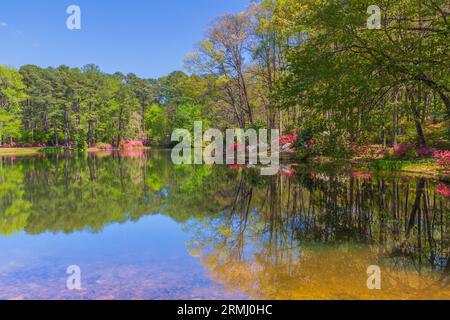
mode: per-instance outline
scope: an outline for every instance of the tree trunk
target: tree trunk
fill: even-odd
[[[426,75],[420,75],[415,77],[415,79],[424,83],[429,87],[433,89],[434,91],[438,93],[441,99],[444,103],[446,107],[447,118],[450,119],[450,98],[448,95],[448,89],[444,88],[425,76]]]
[[[64,106],[64,146],[67,147],[68,147],[69,142],[68,139],[68,115],[67,108],[68,107]]]
[[[393,128],[392,132],[393,136],[393,140],[392,143],[394,147],[397,145],[397,105],[395,102],[393,109],[394,107],[393,114]]]
[[[415,117],[414,122],[415,120],[415,124],[416,130],[418,147],[426,147],[426,141],[423,130],[422,125],[419,119]]]
[[[57,127],[57,124],[56,117],[53,122],[54,136],[54,140],[56,148],[59,144],[58,137]]]
[[[88,125],[87,140],[88,147],[91,147],[91,130],[92,120],[88,120]]]
[[[146,139],[146,134],[145,117],[145,98],[143,98],[141,102],[142,121],[142,138]]]
[[[123,126],[122,115],[122,109],[119,116],[118,126],[117,143],[117,147],[120,147],[120,145],[122,137],[122,130]]]
[[[417,104],[416,108],[415,105],[414,107],[415,102],[412,96],[410,96],[409,103],[411,104],[410,108],[411,108],[416,130],[417,140],[417,144],[419,148],[422,147],[426,147],[426,142],[423,130],[421,121],[420,102],[420,95],[418,95]]]

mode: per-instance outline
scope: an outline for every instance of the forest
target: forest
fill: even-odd
[[[204,37],[186,57],[184,71],[176,71],[158,79],[145,79],[132,74],[108,74],[92,63],[79,68],[64,66],[43,68],[35,65],[24,65],[17,69],[4,65],[0,66],[0,144],[3,148],[56,146],[79,149],[108,145],[118,147],[130,141],[141,141],[144,145],[169,146],[171,132],[177,128],[191,129],[195,121],[202,120],[205,128],[277,128],[284,134],[296,133],[299,138],[294,146],[301,155],[330,155],[340,157],[374,148],[380,152],[415,153],[426,156],[434,149],[449,150],[450,87],[449,24],[450,4],[443,0],[378,0],[377,4],[381,10],[381,29],[367,28],[369,0],[264,0],[251,4],[245,12],[217,17],[206,29]]]

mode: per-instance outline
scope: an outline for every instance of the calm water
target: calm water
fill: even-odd
[[[167,152],[129,151],[121,154],[91,154],[84,156],[66,155],[16,158],[8,157],[0,158],[0,299],[332,299],[439,298],[450,299],[450,269],[449,254],[450,200],[440,193],[437,181],[391,175],[369,175],[356,172],[350,168],[284,167],[276,177],[260,177],[259,170],[221,166],[173,166]],[[71,265],[81,266],[82,291],[71,291],[66,288],[66,268]],[[382,290],[367,289],[367,268],[370,264],[381,267]]]

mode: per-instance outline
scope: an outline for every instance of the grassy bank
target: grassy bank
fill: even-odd
[[[444,171],[435,161],[429,159],[425,160],[391,160],[379,159],[360,163],[358,164],[362,164],[372,171],[387,171],[400,172],[414,175],[419,176],[423,176],[430,177],[446,181],[450,181],[450,174],[448,171]]]
[[[35,155],[39,153],[39,148],[0,148],[0,156],[16,156],[31,155]]]

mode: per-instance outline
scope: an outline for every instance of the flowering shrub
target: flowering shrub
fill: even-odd
[[[360,152],[361,156],[366,157],[372,157],[382,150],[382,147],[378,145],[371,145],[362,147]]]
[[[437,163],[444,169],[446,170],[450,170],[450,151],[447,150],[443,151],[436,150],[434,153],[434,157],[437,159]]]
[[[347,150],[354,154],[352,155],[355,156],[365,158],[371,158],[380,156],[385,154],[386,151],[383,146],[379,144],[375,144],[360,146],[358,146],[354,144],[350,144]]]
[[[109,144],[108,144],[98,143],[100,144],[95,144],[97,145],[93,146],[101,150],[112,150],[113,148],[113,146]]]
[[[15,144],[4,144],[0,146],[2,148],[15,148],[16,147]]]
[[[238,164],[230,164],[229,163],[228,168],[233,169],[237,169],[245,167],[244,165]]]
[[[352,173],[352,177],[356,179],[370,180],[371,176],[369,173],[365,173],[357,171],[356,171]]]
[[[134,148],[143,147],[144,145],[143,141],[139,140],[134,140],[130,141],[125,141],[121,143],[121,148],[126,149]]]
[[[279,140],[279,144],[281,145],[285,145],[291,143],[295,143],[297,141],[298,137],[298,135],[296,134],[288,134],[290,135],[285,135],[280,137]]]
[[[294,169],[287,167],[281,167],[279,171],[279,175],[282,176],[284,176],[290,178],[294,177],[296,172],[295,171]]]
[[[431,148],[421,147],[417,150],[417,155],[420,157],[428,157],[432,155],[435,151],[435,150]]]
[[[439,183],[437,187],[436,188],[436,193],[440,194],[446,197],[450,197],[450,187],[446,185],[443,183]]]
[[[46,145],[42,143],[36,144],[37,143],[33,144],[28,143],[20,144],[13,143],[11,144],[4,144],[0,146],[0,148],[27,148],[36,147],[41,148],[46,146]]]
[[[414,147],[414,145],[410,143],[400,143],[394,147],[394,151],[396,156],[401,157],[403,156],[410,150]]]

